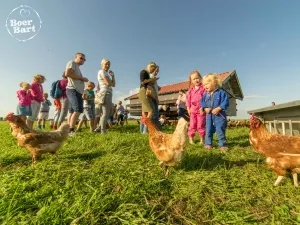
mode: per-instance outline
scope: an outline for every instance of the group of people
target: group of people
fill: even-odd
[[[178,98],[176,102],[178,109],[178,118],[183,117],[186,111],[187,111],[190,117],[190,123],[188,131],[189,141],[191,144],[195,144],[194,139],[196,132],[198,131],[200,138],[200,144],[204,145],[204,147],[208,149],[212,148],[213,135],[216,131],[218,138],[218,145],[221,150],[225,150],[228,149],[226,137],[226,132],[227,122],[225,110],[229,107],[229,99],[227,94],[221,87],[221,82],[217,74],[209,73],[203,79],[199,71],[195,70],[189,74],[189,89],[186,94],[184,90],[180,90]],[[157,84],[159,67],[152,61],[140,74],[140,80],[141,84],[139,92],[139,97],[142,104],[142,115],[141,122],[143,117],[151,118],[156,123],[158,120],[159,115],[158,110],[158,92],[159,88],[154,88]],[[162,127],[158,123],[157,128],[159,129]],[[145,132],[143,128],[140,132]],[[154,92],[154,95],[150,94]]]
[[[38,127],[40,128],[45,127],[45,122],[48,118],[51,103],[48,99],[48,94],[44,93],[42,83],[44,83],[46,79],[43,75],[38,74],[34,76],[31,84],[26,82],[22,82],[19,84],[20,88],[17,92],[17,97],[19,101],[16,110],[16,114],[21,116],[22,120],[24,120],[28,126],[28,127],[32,128],[35,120],[38,119]]]
[[[67,63],[65,71],[63,72],[62,79],[58,81],[56,88],[60,90],[60,95],[54,98],[55,111],[52,128],[57,129],[68,115],[67,121],[70,126],[70,130],[69,135],[72,136],[75,132],[75,126],[80,119],[77,129],[81,127],[84,120],[89,120],[91,131],[106,134],[107,125],[115,123],[123,125],[124,118],[127,122],[128,111],[123,106],[121,101],[114,105],[112,101],[113,88],[116,84],[114,73],[110,68],[111,62],[105,58],[101,62],[101,67],[97,76],[98,83],[97,88],[95,84],[82,75],[80,68],[85,62],[87,57],[82,53],[76,53],[75,58]],[[51,103],[48,99],[48,94],[44,92],[42,84],[47,79],[42,75],[39,74],[34,76],[33,82],[31,84],[24,82],[20,82],[21,89],[17,91],[18,103],[16,114],[21,116],[21,117],[31,129],[35,120],[38,119],[38,123],[37,128],[41,129],[45,127],[45,121],[48,119]]]
[[[53,124],[53,128],[57,129],[68,114],[68,123],[70,126],[70,135],[75,134],[75,127],[79,118],[80,120],[78,127],[80,128],[83,120],[89,120],[91,131],[103,134],[107,132],[107,124],[111,126],[114,122],[123,125],[124,121],[124,116],[127,120],[128,112],[123,106],[120,100],[117,105],[112,104],[113,88],[116,84],[115,76],[111,68],[111,62],[105,58],[101,62],[101,67],[97,76],[98,84],[97,86],[82,75],[79,67],[85,63],[87,57],[82,53],[76,53],[75,58],[67,63],[66,68],[58,85],[61,92],[60,96],[54,99],[54,104],[56,108]],[[190,122],[188,133],[190,143],[194,145],[194,138],[197,130],[200,137],[200,144],[204,144],[207,149],[212,147],[213,133],[217,133],[219,147],[223,150],[227,149],[227,143],[225,134],[227,123],[225,110],[229,107],[229,99],[227,93],[221,88],[221,83],[217,75],[212,73],[208,74],[202,78],[200,72],[196,70],[189,73],[189,89],[186,94],[184,90],[180,91],[177,101],[178,111],[178,116],[182,118],[187,110],[190,117]],[[17,109],[17,114],[21,116],[26,122],[28,126],[32,128],[34,122],[38,117],[38,128],[43,128],[48,117],[50,107],[51,103],[48,99],[48,94],[44,93],[42,84],[47,79],[42,75],[35,75],[31,85],[25,82],[20,83],[21,89],[17,91],[19,102]],[[159,99],[158,97],[160,88],[157,83],[158,79],[159,67],[155,62],[151,62],[140,73],[140,82],[139,97],[142,107],[142,118],[151,118],[159,130],[161,130],[161,125],[159,115]]]

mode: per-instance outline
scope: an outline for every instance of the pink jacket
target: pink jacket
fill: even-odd
[[[63,93],[62,97],[63,99],[67,98],[66,92],[66,88],[68,83],[68,80],[66,79],[62,79],[61,81],[60,79],[59,86]]]
[[[30,91],[26,91],[21,89],[22,90],[18,90],[17,92],[17,96],[19,100],[19,105],[24,106],[30,106],[31,104],[31,102],[32,96]]]
[[[205,92],[206,92],[204,88],[201,83],[198,89],[195,89],[195,87],[190,88],[187,93],[186,98],[186,107],[191,109],[191,113],[195,113],[199,112],[200,108],[201,108],[201,104],[200,103],[201,99]]]
[[[31,95],[33,96],[32,99],[33,100],[34,100],[40,103],[43,102],[43,88],[41,84],[37,82],[32,82],[31,87]]]

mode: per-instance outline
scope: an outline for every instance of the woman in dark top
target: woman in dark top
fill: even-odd
[[[150,78],[150,74],[154,72],[157,67],[156,63],[152,62],[150,63],[149,63],[145,69],[140,72],[140,81],[141,83],[139,93],[139,98],[141,102],[142,106],[142,117],[152,118],[154,107],[153,101],[151,97],[146,95],[146,90],[148,85],[152,85],[158,78],[154,77],[155,78]]]

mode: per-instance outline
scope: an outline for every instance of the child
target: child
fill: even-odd
[[[125,122],[127,126],[128,124],[128,115],[129,111],[125,108],[124,113],[124,124]]]
[[[212,141],[214,132],[216,132],[218,137],[218,145],[220,150],[224,151],[228,149],[225,134],[227,123],[226,115],[225,111],[229,106],[229,99],[227,94],[224,90],[220,89],[221,83],[217,75],[212,73],[206,75],[203,79],[203,84],[206,92],[201,100],[201,104],[203,108],[207,115],[206,118],[206,131],[205,144],[205,148],[210,149],[212,146]]]
[[[41,104],[40,111],[38,115],[38,121],[37,128],[39,129],[43,129],[41,128],[45,129],[45,123],[48,118],[50,109],[51,103],[48,99],[48,95],[47,93],[43,93],[43,102]],[[42,126],[41,124],[42,122]]]
[[[21,89],[17,91],[17,96],[19,100],[19,103],[18,103],[16,115],[20,115],[23,121],[26,122],[26,116],[31,116],[32,112],[31,111],[31,100],[32,98],[30,90],[30,84],[25,82],[21,82],[19,86],[21,87]]]
[[[180,117],[184,117],[186,110],[186,95],[184,90],[182,88],[179,92],[179,93],[176,103],[178,111],[178,120]]]
[[[202,109],[200,102],[200,101],[202,97],[205,92],[205,90],[202,84],[202,79],[201,75],[199,71],[195,70],[190,73],[189,78],[190,86],[191,86],[187,93],[186,98],[186,105],[188,113],[190,116],[190,123],[188,131],[188,133],[190,144],[194,144],[194,140],[195,132],[198,131],[200,138],[200,144],[204,144],[205,136],[205,114]]]
[[[83,94],[82,97],[84,101],[84,111],[83,113],[89,121],[90,129],[90,130],[92,133],[95,128],[95,105],[94,101],[95,97],[95,91],[94,93],[95,84],[92,82],[87,82],[86,89],[85,89]]]
[[[69,106],[69,101],[66,94],[66,89],[68,81],[67,77],[65,75],[65,71],[62,76],[62,78],[59,82],[59,88],[60,88],[62,92],[62,96],[60,98],[56,98],[54,99],[55,111],[54,115],[53,124],[51,128],[55,130],[58,128],[65,119],[67,115]]]
[[[40,111],[41,103],[44,101],[43,96],[43,88],[42,84],[44,83],[46,79],[43,75],[38,74],[33,77],[33,81],[32,81],[30,90],[31,92],[32,97],[31,106],[32,113],[31,116],[27,116],[27,122],[26,120],[28,127],[33,128],[34,121],[38,118],[38,115]]]
[[[120,125],[123,126],[124,122],[124,110],[125,110],[122,104],[122,101],[119,101],[118,104],[117,109],[116,107],[117,113],[117,125],[120,121]]]
[[[144,134],[148,134],[148,130],[146,124],[144,124],[143,120],[143,116],[140,116],[140,124],[139,122],[140,129],[140,133]]]

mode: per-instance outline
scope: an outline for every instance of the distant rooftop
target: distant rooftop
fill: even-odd
[[[295,107],[296,106],[300,106],[300,100],[298,100],[294,101],[285,103],[272,106],[261,108],[253,110],[247,111],[248,114],[255,113],[259,113],[264,112],[277,110],[285,108]],[[299,113],[300,115],[300,112]]]
[[[229,78],[235,76],[235,79],[233,80],[234,84],[233,83],[234,88],[233,88],[235,93],[232,93],[236,96],[242,99],[244,97],[243,96],[238,79],[236,73],[235,69],[234,71],[226,72],[218,74],[222,82],[227,82]],[[177,83],[161,86],[161,90],[159,91],[159,95],[162,95],[172,93],[176,93],[180,91],[181,89],[186,90],[190,89],[189,88],[189,81],[185,81]],[[124,99],[124,100],[128,100],[138,98],[138,93],[135,94],[130,96]]]

